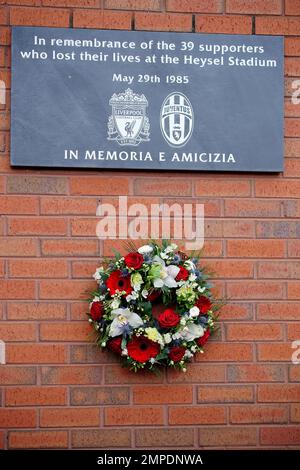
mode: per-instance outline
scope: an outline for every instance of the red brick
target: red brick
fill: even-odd
[[[291,366],[290,367],[289,374],[289,378],[291,382],[300,382],[300,371],[299,364]],[[299,353],[297,353],[297,358],[299,358]],[[297,350],[299,349],[295,350],[293,351],[299,351]]]
[[[162,425],[164,421],[163,414],[163,407],[110,407],[104,410],[105,421],[105,425],[125,426],[146,425]]]
[[[192,15],[184,14],[162,13],[140,13],[135,13],[135,28],[138,30],[161,31],[170,31],[174,32],[181,31],[192,31]]]
[[[5,406],[18,406],[61,405],[65,405],[67,398],[67,389],[64,387],[41,387],[38,386],[34,387],[16,387],[18,388],[11,387],[6,389],[5,396]]]
[[[4,432],[0,432],[0,449],[4,449],[5,445],[5,438],[4,440],[5,435]]]
[[[185,179],[157,178],[155,180],[148,178],[144,178],[142,179],[136,179],[135,181],[134,190],[135,194],[140,195],[170,196],[191,196],[192,192],[192,186],[191,182]]]
[[[97,386],[89,387],[83,386],[81,387],[72,387],[70,394],[70,403],[73,405],[85,405],[83,406],[92,405],[114,405],[129,404],[129,387],[106,387],[108,386],[101,387]]]
[[[11,277],[44,278],[63,278],[68,276],[68,269],[67,262],[63,260],[47,260],[38,258],[33,260],[9,260],[9,273]]]
[[[8,234],[11,235],[67,235],[67,221],[62,218],[49,218],[41,217],[37,218],[20,217],[16,218],[10,218],[8,221]]]
[[[219,196],[223,197],[230,196],[250,196],[251,192],[250,182],[246,180],[239,181],[226,179],[210,179],[212,180],[205,179],[201,180],[197,179],[195,183],[195,192],[196,196]]]
[[[290,299],[296,300],[300,299],[300,286],[299,281],[295,282],[289,282],[287,288],[287,298]]]
[[[94,8],[98,8],[99,6],[99,0],[42,0],[43,6],[56,7],[83,7],[87,8],[91,7]]]
[[[10,193],[25,194],[29,193],[36,194],[66,194],[67,190],[68,190],[67,179],[62,177],[43,177],[27,175],[11,175],[7,176],[7,192]]]
[[[64,304],[52,303],[23,303],[8,303],[7,308],[7,318],[10,320],[62,320],[66,318],[66,307]]]
[[[282,4],[281,0],[251,0],[250,2],[247,0],[226,0],[226,12],[230,13],[259,14],[282,14]]]
[[[284,366],[280,365],[272,365],[250,364],[245,364],[241,365],[228,365],[228,378],[229,382],[253,382],[255,383],[260,382],[264,382],[283,381],[285,377]]]
[[[30,385],[36,383],[36,368],[32,367],[15,367],[13,366],[1,365],[0,370],[0,383],[3,385]]]
[[[274,201],[270,201],[255,199],[256,200],[249,199],[251,200],[225,200],[225,216],[238,217],[279,217],[281,213],[280,210],[280,202]]]
[[[286,177],[292,177],[297,178],[295,177],[300,177],[300,163],[298,160],[294,159],[287,159],[286,157],[285,162],[285,167],[284,172]],[[300,108],[298,111],[298,112],[300,116]]]
[[[257,320],[275,320],[279,321],[281,320],[285,321],[292,320],[299,320],[300,316],[300,305],[297,303],[266,303],[264,302],[257,305]]]
[[[226,420],[225,408],[220,406],[190,407],[187,406],[183,407],[178,406],[174,407],[169,407],[169,425],[188,425],[192,424],[195,425],[199,424],[203,425],[208,424],[225,424]]]
[[[285,253],[285,242],[282,240],[265,240],[258,239],[254,240],[227,240],[227,256],[232,257],[260,258],[271,257],[275,257],[276,258],[280,257],[284,257]]]
[[[288,251],[289,257],[293,257],[298,258],[300,255],[300,240],[289,240],[288,243]]]
[[[97,199],[91,198],[79,197],[81,198],[71,197],[41,197],[41,213],[44,214],[67,215],[95,215],[97,207]]]
[[[0,256],[35,256],[37,252],[37,247],[36,240],[27,238],[17,238],[4,238],[0,239]]]
[[[285,136],[290,137],[300,137],[300,119],[294,118],[286,118],[285,121]],[[291,189],[291,195],[289,192],[286,194],[290,194],[292,198],[293,197],[292,195],[295,190],[293,186]],[[295,180],[294,183],[298,183]],[[280,182],[283,183],[285,182]]]
[[[31,299],[35,299],[35,281],[31,280],[0,280],[0,298],[5,299],[14,299],[12,300],[20,299],[24,300]]]
[[[285,117],[300,117],[300,111],[299,106],[295,105],[290,99],[291,98],[286,98],[284,102],[284,113]],[[284,176],[289,177],[293,177],[293,174],[288,174],[286,170],[287,161],[284,161]],[[298,174],[294,175],[297,176],[297,175]]]
[[[287,384],[270,384],[266,385],[258,385],[258,402],[270,402],[274,403],[278,402],[285,403],[294,402],[298,402],[300,398],[300,384],[295,385]]]
[[[8,445],[10,449],[27,448],[35,449],[56,448],[67,448],[68,444],[68,431],[18,431],[16,432],[10,432],[9,435]]]
[[[36,325],[29,323],[10,323],[4,322],[6,323],[0,323],[0,337],[3,341],[7,342],[16,341],[34,341],[36,338]]]
[[[172,11],[194,13],[221,13],[223,9],[223,4],[222,0],[167,0],[166,9],[168,11]]]
[[[0,45],[9,45],[10,43],[11,35],[10,28],[8,27],[0,27]]]
[[[223,245],[221,240],[206,240],[203,249],[203,255],[206,257],[222,257],[223,255]]]
[[[105,8],[111,9],[126,10],[160,10],[160,0],[106,0],[105,3]]]
[[[109,351],[104,352],[98,347],[94,344],[91,343],[87,344],[72,344],[70,347],[70,362],[77,364],[81,363],[85,364],[88,363],[95,364],[102,363],[100,364],[119,362],[117,356],[112,355]],[[81,322],[82,325],[87,324],[86,320],[85,322]],[[91,331],[89,331],[89,340],[91,335]]]
[[[97,226],[97,224],[101,221],[101,217],[87,218],[76,218],[71,220],[71,232],[72,236],[89,236],[96,237],[97,231],[96,232]]]
[[[12,344],[7,347],[7,362],[10,363],[27,364],[31,364],[64,363],[66,360],[66,347],[62,345],[58,345],[54,344],[53,345],[35,344]]]
[[[193,392],[191,386],[183,386],[161,385],[154,386],[137,386],[133,387],[133,402],[136,404],[175,404],[192,403],[192,398]]]
[[[256,428],[252,427],[236,427],[232,428],[228,427],[212,427],[205,429],[200,429],[200,436],[199,440],[200,446],[204,446],[209,447],[213,446],[219,448],[225,446],[234,447],[238,447],[255,446],[257,443],[257,437]]]
[[[265,343],[267,344],[260,344],[256,347],[258,347],[258,361],[264,361],[271,362],[269,361],[282,362],[287,362],[291,360],[292,351],[290,343],[269,343],[271,344]]]
[[[296,158],[299,156],[300,150],[300,139],[288,138],[286,138],[285,141],[285,156],[287,157]],[[298,107],[294,105],[293,105],[296,109]]]
[[[121,177],[86,177],[81,176],[77,177],[72,177],[70,181],[70,188],[71,194],[80,195],[95,195],[99,196],[104,195],[115,195],[128,194],[129,190],[129,182],[127,178]]]
[[[100,426],[100,419],[99,410],[92,408],[86,408],[88,407],[80,408],[76,407],[76,408],[45,408],[41,410],[40,415],[40,425],[43,429],[43,427],[79,427]]]
[[[228,403],[232,402],[233,403],[254,402],[254,394],[253,387],[249,386],[225,386],[221,385],[219,386],[216,385],[212,386],[204,386],[198,387],[198,392],[197,397],[199,403]]]
[[[224,220],[223,223],[223,236],[231,238],[231,237],[244,238],[253,238],[255,235],[255,225],[253,220],[238,220],[234,221],[228,220]]]
[[[45,323],[40,325],[40,339],[43,341],[81,341],[87,341],[91,332],[90,325],[86,322],[71,322],[65,323],[59,322],[61,323]]]
[[[252,20],[250,16],[246,16],[238,15],[240,16],[230,15],[210,16],[208,15],[202,16],[196,15],[196,32],[210,33],[237,34],[252,34]]]
[[[300,323],[295,323],[291,324],[288,324],[287,327],[287,339],[291,341],[298,340],[300,337]]]
[[[87,306],[87,302],[86,301],[84,302],[72,302],[71,305],[71,319],[74,320],[82,320],[86,321]]]
[[[183,374],[181,371],[168,370],[167,374],[168,376],[168,382],[173,383],[201,383],[214,382],[212,383],[224,382],[225,378],[225,365],[200,365],[192,364],[187,368],[187,372]]]
[[[11,77],[10,72],[11,71],[7,70],[0,69],[0,80],[4,82],[5,84],[5,88],[10,88],[10,79]],[[6,113],[2,113],[0,114],[1,118],[0,129],[3,130],[8,130],[6,123],[7,115],[4,114]]]
[[[300,404],[291,404],[291,422],[300,422]]]
[[[204,362],[213,361],[227,362],[238,361],[251,361],[253,358],[253,350],[251,344],[229,344],[221,343],[211,342],[206,345],[205,349],[204,354],[200,354],[196,357],[196,361],[199,362],[206,361]]]
[[[64,27],[69,27],[69,10],[63,9],[41,8],[10,7],[10,25],[35,26]]]
[[[8,409],[0,409],[0,418],[1,428],[31,428],[36,426],[36,410]]]
[[[285,0],[285,14],[288,15],[300,15],[300,5],[298,0]]]
[[[170,205],[170,206],[174,204],[179,204],[183,212],[184,208],[184,204],[193,204],[192,210],[192,214],[195,215],[196,211],[196,204],[204,204],[204,209],[205,217],[215,217],[221,215],[221,209],[220,200],[216,199],[208,199],[190,198],[178,199],[164,198],[163,203]],[[140,200],[144,201],[141,197]],[[129,203],[129,198],[128,201]]]
[[[258,268],[258,277],[263,278],[279,278],[283,279],[294,278],[298,279],[300,276],[300,262],[291,262],[293,261],[285,262],[271,262],[265,261],[259,263]]]
[[[115,447],[120,448],[130,448],[131,442],[131,433],[130,429],[89,429],[85,430],[74,430],[71,434],[72,448],[97,448],[110,449]]]
[[[73,18],[73,26],[76,28],[90,28],[113,29],[125,29],[130,30],[131,28],[132,13],[130,12],[103,11],[97,10],[75,10]]]
[[[230,300],[230,304],[222,306],[221,315],[222,321],[231,320],[249,320],[253,318],[252,307],[251,309],[251,304],[236,304],[231,301]]]
[[[257,196],[264,197],[296,197],[299,195],[300,187],[300,181],[290,180],[285,179],[280,181],[275,181],[271,182],[270,179],[266,185],[266,181],[256,181],[255,186],[255,191]]]
[[[296,36],[300,34],[300,24],[298,18],[278,17],[271,17],[265,16],[267,17],[256,17],[256,26],[255,30],[256,34],[271,35],[287,35],[289,36],[296,35]]]
[[[292,38],[285,38],[284,43],[284,54],[287,56],[296,56],[300,55],[300,38],[296,38],[290,37]]]
[[[40,283],[40,299],[55,299],[59,300],[64,299],[77,300],[81,299],[86,299],[86,292],[96,287],[93,281],[66,280],[41,280]]]
[[[46,240],[42,240],[42,253],[47,256],[75,256],[79,255],[84,256],[95,256],[99,255],[98,240],[74,239],[48,239]]]
[[[276,446],[277,445],[299,445],[300,439],[300,430],[299,426],[287,426],[285,427],[268,427],[260,429],[260,441],[262,445]]]
[[[137,374],[133,374],[132,372],[127,369],[123,368],[122,369],[119,364],[117,365],[110,365],[105,368],[105,384],[138,384],[140,383],[144,385],[147,383],[151,384],[156,383],[163,383],[163,376],[161,375],[159,376],[147,371],[141,371]]]
[[[249,278],[253,277],[253,272],[254,264],[252,261],[234,260],[218,260],[214,261],[209,259],[208,266],[208,270],[214,272],[214,277],[219,278]]]
[[[15,214],[13,215],[22,214],[36,214],[38,211],[38,200],[36,197],[24,196],[2,196],[0,200],[0,210],[1,214]]]
[[[285,58],[285,68],[284,66],[285,74],[286,76],[295,77],[299,76],[300,74],[300,58]]]
[[[163,447],[171,447],[176,449],[181,448],[188,448],[193,447],[194,443],[194,431],[192,428],[184,427],[186,428],[181,427],[177,428],[152,428],[142,429],[136,430],[135,437],[137,447],[147,448],[148,447],[156,448],[160,448],[163,442]]]
[[[250,406],[249,405],[245,406],[236,406],[231,408],[230,413],[230,422],[233,424],[239,424],[243,423],[247,424],[274,423],[287,423],[287,408],[283,406],[278,406],[254,405]]]
[[[74,384],[97,384],[101,383],[102,379],[102,371],[101,367],[97,366],[85,366],[62,366],[42,367],[42,374],[41,378],[42,380],[42,384],[50,385],[51,384],[65,384],[69,385]]]
[[[260,324],[256,323],[255,325],[248,323],[242,323],[238,324],[228,324],[226,327],[226,334],[227,340],[232,341],[251,341],[274,340],[278,340],[282,339],[282,326],[279,324],[270,323],[264,324]]]
[[[92,274],[94,273],[96,269],[99,265],[99,262],[93,261],[74,261],[72,264],[72,277],[75,278],[88,278],[90,279]]]
[[[235,299],[263,299],[261,298],[270,299],[283,299],[283,287],[280,283],[273,281],[265,282],[267,281],[248,281],[247,284],[241,282],[235,281],[237,282],[229,282],[227,285],[227,294],[230,298]]]
[[[8,10],[4,7],[0,7],[0,24],[2,25],[7,24],[8,20]]]

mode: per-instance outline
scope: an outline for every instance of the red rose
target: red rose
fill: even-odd
[[[198,346],[202,347],[207,341],[210,336],[210,331],[208,330],[206,330],[203,336],[197,339],[197,341],[196,341]]]
[[[136,270],[140,268],[141,268],[142,264],[143,264],[144,260],[143,256],[139,253],[137,252],[133,252],[135,253],[130,253],[125,256],[124,260],[127,267],[132,268]]]
[[[122,350],[121,349],[122,337],[120,336],[112,338],[108,341],[107,346],[111,351],[117,354],[121,355]]]
[[[165,310],[159,315],[158,320],[159,326],[162,328],[171,328],[177,326],[180,321],[180,317],[178,313],[177,313],[171,308]]]
[[[112,272],[106,282],[107,286],[110,290],[110,294],[112,295],[116,294],[117,291],[124,291],[127,293],[124,295],[129,295],[132,291],[132,289],[130,281],[130,276],[122,276],[120,269]]]
[[[179,346],[175,346],[171,348],[169,352],[169,357],[172,361],[177,362],[181,361],[184,355],[186,350],[184,347]]]
[[[127,347],[128,355],[134,360],[143,363],[147,362],[150,358],[154,358],[160,353],[160,348],[159,344],[150,340],[144,336],[133,336],[131,340],[128,342]]]
[[[211,309],[212,304],[209,298],[205,296],[200,296],[197,301],[195,305],[196,306],[199,308],[201,314],[204,314]]]
[[[161,293],[161,291],[159,290],[152,290],[152,292],[148,295],[147,300],[151,302],[153,302],[158,299]]]
[[[182,266],[179,266],[180,271],[178,273],[175,279],[176,281],[180,281],[182,280],[184,281],[188,279],[189,275],[189,273],[187,269]]]
[[[96,302],[93,302],[90,308],[90,314],[93,321],[99,321],[102,317],[104,313],[104,308],[103,303],[99,301],[94,301]]]

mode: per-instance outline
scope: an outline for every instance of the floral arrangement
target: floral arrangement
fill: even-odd
[[[98,284],[98,289],[90,296],[89,321],[93,326],[96,333],[96,342],[99,347],[110,350],[120,356],[126,366],[135,371],[146,368],[154,371],[159,366],[169,366],[186,371],[186,364],[198,352],[203,352],[203,347],[215,329],[216,312],[221,306],[213,297],[205,270],[199,266],[199,256],[190,257],[178,249],[176,244],[163,242],[161,246],[154,241],[137,249],[133,246],[128,254],[124,257],[117,252],[115,258],[96,270],[94,277]]]

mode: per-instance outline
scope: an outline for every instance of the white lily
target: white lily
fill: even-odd
[[[204,336],[204,330],[202,326],[191,323],[183,328],[183,329],[179,331],[180,334],[183,339],[188,342],[200,337]]]
[[[164,285],[170,288],[177,287],[177,283],[175,279],[180,270],[178,266],[172,265],[168,265],[167,267],[163,259],[162,260],[158,255],[154,256],[153,261],[156,264],[160,264],[161,266],[160,277],[153,280],[153,283],[154,287],[159,288],[163,287]]]
[[[137,328],[143,326],[143,321],[139,315],[131,311],[127,307],[126,309],[118,308],[119,309],[112,310],[111,314],[114,319],[111,324],[110,329],[109,336],[113,337],[121,335],[129,326],[133,328]]]

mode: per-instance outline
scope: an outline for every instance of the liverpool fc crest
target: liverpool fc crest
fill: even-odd
[[[108,140],[116,140],[121,145],[130,145],[137,146],[143,141],[149,141],[150,129],[149,119],[146,115],[146,109],[148,105],[148,101],[144,95],[135,94],[129,87],[124,93],[117,94],[113,94],[109,102],[112,107],[112,112],[108,122]]]

